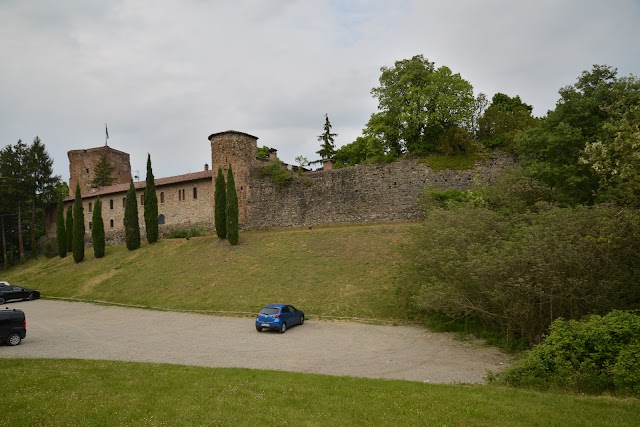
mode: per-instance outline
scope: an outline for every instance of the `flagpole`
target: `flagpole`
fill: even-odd
[[[107,124],[105,122],[105,133],[106,131],[105,146],[109,145],[108,144],[108,139],[109,137]]]

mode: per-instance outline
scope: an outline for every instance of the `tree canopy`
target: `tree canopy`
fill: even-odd
[[[112,176],[113,171],[114,173],[115,168],[109,161],[106,156],[107,155],[102,155],[99,160],[94,170],[94,177],[91,183],[92,186],[96,187],[111,186],[115,180]]]
[[[335,146],[335,138],[338,134],[330,132],[332,127],[329,119],[328,114],[325,114],[325,123],[323,128],[324,130],[322,134],[318,136],[318,140],[321,144],[321,149],[317,153],[321,158],[323,160],[329,159],[333,159],[336,153]]]

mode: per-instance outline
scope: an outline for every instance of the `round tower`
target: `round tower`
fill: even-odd
[[[229,165],[231,165],[234,177],[235,185],[238,198],[238,206],[239,224],[243,226],[246,222],[247,203],[251,168],[256,163],[257,147],[257,142],[258,138],[246,133],[231,130],[223,132],[211,134],[208,138],[211,144],[212,162],[212,183],[215,193],[215,182],[218,171],[221,167],[226,180]]]

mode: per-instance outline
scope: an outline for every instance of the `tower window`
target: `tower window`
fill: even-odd
[[[126,207],[126,197],[122,199],[122,206],[125,207]]]
[[[93,229],[92,228],[92,222],[89,222],[89,230]]]
[[[140,205],[142,205],[143,207],[144,203],[144,195],[141,195],[140,198]]]
[[[160,203],[164,203],[164,192],[161,192],[160,195]]]
[[[110,209],[114,209],[114,203],[112,198],[110,201]]]
[[[193,198],[196,199],[198,198],[197,191],[197,187],[194,187],[193,190]]]
[[[110,228],[113,228],[114,226],[114,220],[112,219],[110,219]]]
[[[90,169],[86,168],[86,173],[89,174],[89,170]]]
[[[88,212],[92,212],[92,204],[90,201],[88,204]]]

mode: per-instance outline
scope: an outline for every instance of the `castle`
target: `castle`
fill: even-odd
[[[494,152],[486,159],[477,161],[472,169],[463,171],[453,170],[434,171],[419,159],[405,159],[383,164],[361,165],[334,170],[328,162],[323,170],[294,174],[294,178],[288,185],[278,186],[269,178],[257,173],[267,160],[257,158],[257,137],[233,130],[211,134],[208,138],[211,148],[211,170],[205,163],[203,171],[164,178],[155,178],[155,185],[157,194],[160,232],[196,227],[211,230],[214,225],[214,173],[221,167],[226,177],[228,166],[232,166],[238,199],[240,228],[245,229],[263,229],[353,223],[414,220],[423,216],[418,201],[424,187],[444,189],[466,189],[477,179],[491,182],[506,167],[514,163],[512,156]],[[126,194],[130,186],[131,170],[128,154],[105,146],[68,152],[70,173],[69,187],[72,193],[79,184],[85,216],[85,230],[92,230],[92,211],[98,196],[102,204],[102,215],[108,240],[113,243],[122,242],[124,237],[123,217]],[[95,168],[103,155],[114,166],[113,185],[106,187],[92,187]],[[134,183],[138,204],[139,222],[144,235],[143,208],[145,181]],[[47,212],[47,236],[55,236],[56,214],[54,207]],[[65,208],[74,203],[75,195],[64,199]],[[271,159],[277,158],[273,148],[270,153]]]

